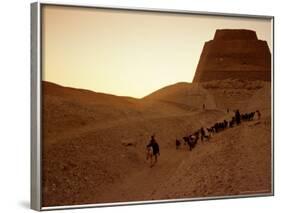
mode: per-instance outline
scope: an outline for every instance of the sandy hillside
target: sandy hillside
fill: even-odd
[[[201,84],[180,83],[163,88],[141,99],[122,97],[63,87],[47,82],[43,82],[43,205],[48,206],[127,201],[224,195],[241,194],[256,192],[271,192],[271,181],[270,100],[270,85],[263,82],[241,82],[240,87],[235,79],[218,82],[212,82]],[[224,131],[213,136],[209,142],[200,142],[191,153],[185,146],[179,150],[175,150],[175,140],[193,132],[202,126],[208,127],[221,120],[232,116],[232,112],[226,113],[227,108],[245,111],[260,109],[262,114],[262,119],[243,123],[239,126]],[[160,145],[161,153],[158,164],[151,169],[145,159],[145,146],[152,134],[156,134],[156,138]],[[202,104],[206,104],[206,110],[202,109]]]

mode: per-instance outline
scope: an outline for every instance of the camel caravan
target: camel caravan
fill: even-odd
[[[216,123],[212,126],[208,128],[201,127],[200,129],[194,132],[194,133],[183,137],[184,143],[185,146],[186,144],[191,152],[195,147],[199,139],[202,141],[209,141],[210,139],[213,135],[222,131],[229,128],[232,128],[241,124],[241,121],[252,121],[254,118],[255,114],[257,115],[257,119],[259,120],[261,116],[260,110],[256,110],[255,112],[246,113],[244,114],[240,114],[239,110],[235,110],[235,116],[233,116],[231,120],[227,121],[228,120],[223,120],[222,122],[218,122]],[[179,149],[181,145],[181,141],[178,139],[176,139],[176,149]]]

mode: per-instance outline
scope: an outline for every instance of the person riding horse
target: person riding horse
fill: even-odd
[[[149,157],[150,157],[150,165],[151,167],[155,165],[157,162],[157,158],[158,154],[160,157],[160,149],[158,144],[155,139],[155,136],[153,135],[152,134],[151,139],[148,145],[147,146],[147,150],[150,150],[150,154],[151,153]],[[153,156],[154,158],[154,163],[153,160]]]

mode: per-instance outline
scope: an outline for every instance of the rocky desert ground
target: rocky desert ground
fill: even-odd
[[[46,81],[42,83],[43,93],[43,136],[43,206],[51,206],[139,201],[238,195],[245,195],[271,193],[272,187],[271,177],[272,169],[271,108],[271,91],[270,82],[260,81],[248,81],[228,79],[199,83],[179,83],[165,87],[141,99],[117,96],[61,86]],[[216,122],[230,119],[237,108],[243,113],[259,110],[261,114],[260,120],[255,115],[253,120],[242,122],[241,124],[212,135],[209,141],[199,141],[195,148],[191,151],[183,144],[177,151],[174,144],[177,138],[183,143],[183,137],[203,127],[210,127]],[[158,163],[151,168],[146,158],[146,147],[152,134],[155,134],[156,139],[160,146],[160,154]],[[205,109],[201,108],[204,103]]]

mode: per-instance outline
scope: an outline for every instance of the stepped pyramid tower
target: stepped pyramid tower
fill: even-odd
[[[255,31],[240,29],[222,29],[216,31],[214,39],[205,43],[200,58],[193,81],[194,82],[202,82],[214,80],[219,80],[231,78],[233,79],[258,80],[271,81],[271,54],[266,41],[260,40],[258,39]]]

